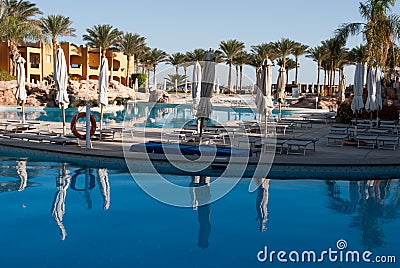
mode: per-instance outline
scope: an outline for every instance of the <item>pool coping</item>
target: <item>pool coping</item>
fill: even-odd
[[[267,178],[276,179],[331,179],[342,180],[377,179],[384,179],[400,177],[400,159],[393,157],[389,159],[385,158],[356,159],[340,158],[337,157],[312,159],[312,161],[305,156],[278,156],[275,158]],[[108,168],[122,170],[128,170],[123,151],[121,150],[115,151],[96,149],[89,149],[72,146],[66,146],[51,144],[47,144],[7,139],[0,139],[0,154],[17,157],[29,157],[38,159],[53,160],[59,162],[71,162],[78,165],[89,167]],[[163,173],[182,174],[182,172],[171,165],[165,157],[157,155],[152,155],[152,162],[156,162],[160,172]],[[211,168],[204,171],[204,175],[219,176],[224,168]],[[135,158],[137,166],[143,168],[145,164],[149,163],[147,157],[140,158]],[[251,161],[249,169],[242,175],[245,177],[252,177],[253,165],[259,164]],[[154,171],[154,169],[145,169],[144,173]]]

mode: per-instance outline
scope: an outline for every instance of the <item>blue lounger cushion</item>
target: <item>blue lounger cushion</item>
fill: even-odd
[[[250,150],[241,149],[237,149],[229,147],[218,147],[207,145],[200,145],[198,146],[182,144],[170,143],[166,143],[156,142],[150,141],[150,142],[132,145],[130,149],[131,152],[138,152],[160,154],[164,154],[164,150],[168,153],[174,153],[186,155],[209,155],[224,156],[247,157],[252,155]]]

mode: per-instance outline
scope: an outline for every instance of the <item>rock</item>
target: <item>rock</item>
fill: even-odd
[[[27,82],[26,86],[28,98],[27,99],[27,106],[43,106],[54,107],[55,103],[56,91],[52,85],[46,86],[42,83],[38,85]],[[89,80],[75,81],[71,80],[69,83],[68,91],[72,102],[78,103],[90,100],[93,101],[97,101],[98,95],[98,80]],[[135,99],[135,94],[134,90],[123,85],[116,81],[110,81],[110,85],[108,92],[110,103],[114,102],[118,98],[120,102],[122,99]],[[17,85],[17,80],[12,81],[0,81],[0,105],[16,105],[16,100],[14,95]],[[145,95],[142,99],[146,99]],[[74,103],[70,106],[73,107]]]
[[[150,91],[149,102],[159,102],[159,100],[163,98],[164,91],[162,90],[155,89]]]

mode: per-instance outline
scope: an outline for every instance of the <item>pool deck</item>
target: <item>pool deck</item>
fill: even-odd
[[[316,145],[316,151],[307,151],[306,155],[296,155],[276,154],[269,174],[269,178],[286,179],[308,178],[313,179],[375,179],[400,177],[400,163],[399,150],[359,149],[355,146],[347,146],[339,147],[327,146],[327,138],[325,138],[329,131],[330,126],[323,123],[313,123],[312,128],[297,128],[292,132],[286,133],[286,137],[318,138]],[[74,145],[61,145],[45,143],[23,141],[0,136],[0,154],[8,156],[24,156],[52,160],[74,162],[82,165],[123,169],[127,168],[124,156],[122,138],[116,133],[116,140],[107,139],[102,141],[92,140],[92,149],[84,149],[85,141],[80,141],[80,146]],[[138,130],[134,132],[134,142],[125,143],[125,146],[150,140],[160,140],[161,129],[146,129],[146,137]],[[60,123],[52,123],[52,129],[60,131]],[[162,156],[153,156],[152,160],[167,161]],[[146,165],[138,161],[138,165]]]

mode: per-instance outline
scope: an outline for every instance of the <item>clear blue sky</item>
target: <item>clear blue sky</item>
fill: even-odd
[[[147,42],[150,47],[156,47],[169,53],[178,52],[183,52],[197,48],[218,48],[220,40],[237,39],[246,43],[246,49],[250,51],[250,46],[265,42],[276,41],[284,37],[315,47],[323,40],[329,39],[340,24],[346,22],[363,22],[358,11],[359,1],[351,0],[308,0],[304,1],[294,0],[275,1],[265,0],[257,0],[236,2],[231,0],[205,0],[201,1],[179,0],[164,1],[160,0],[146,1],[111,1],[73,0],[65,1],[31,0],[46,14],[60,14],[70,17],[74,22],[73,27],[77,29],[77,38],[67,40],[83,45],[82,36],[86,30],[96,24],[110,24],[123,31],[137,33],[147,38]],[[307,58],[301,57],[300,62],[299,80],[303,83],[311,83],[316,82],[316,64]],[[348,76],[348,83],[352,83],[354,68],[348,66],[345,70]],[[361,36],[349,40],[348,47],[352,47],[362,42]],[[244,73],[254,80],[254,70],[248,66]],[[393,12],[400,14],[400,4],[397,2]],[[226,70],[221,70],[219,74],[222,80],[227,80],[224,76]],[[294,80],[294,70],[289,76],[289,81]]]

